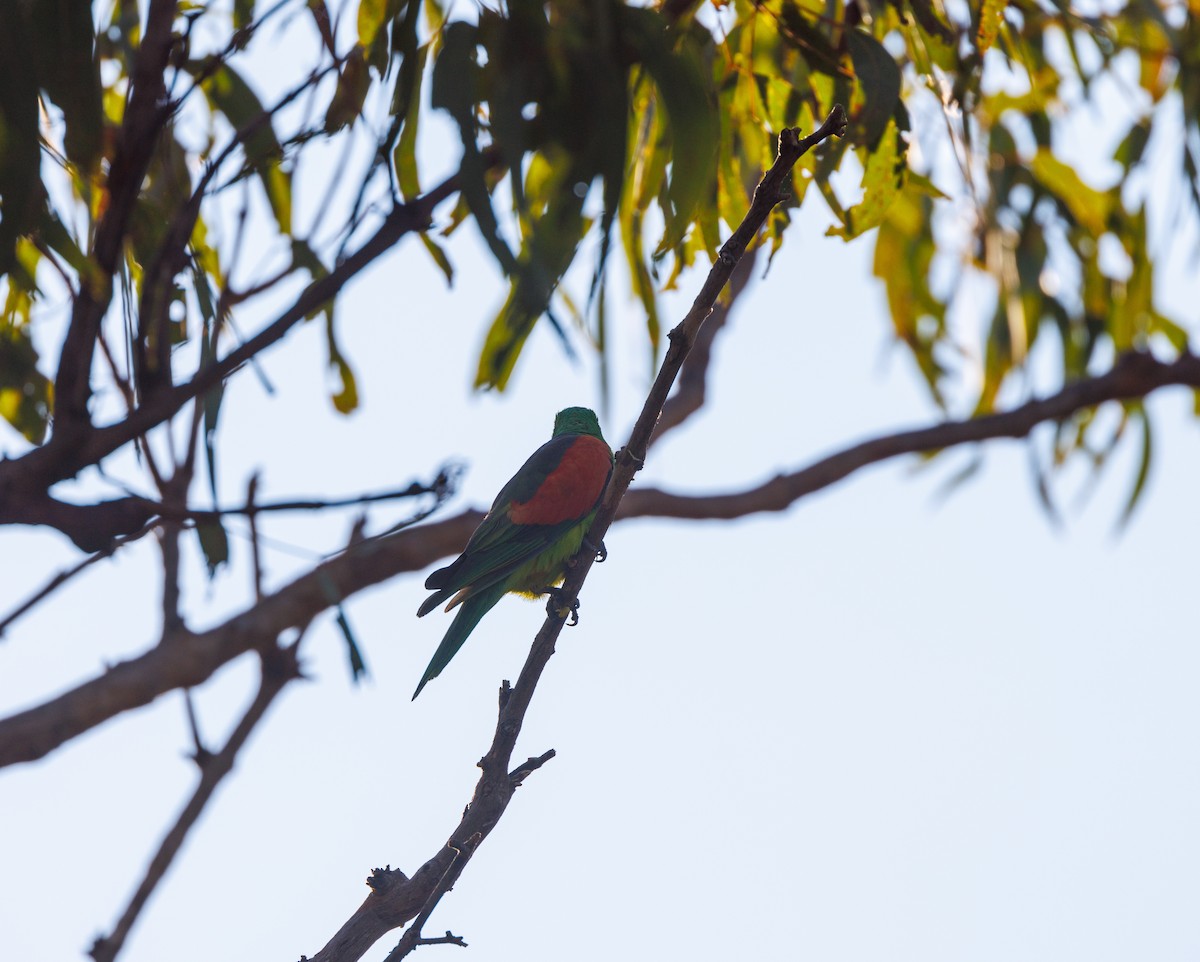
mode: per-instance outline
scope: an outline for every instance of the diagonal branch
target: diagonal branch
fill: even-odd
[[[95,278],[83,278],[61,352],[55,389],[55,419],[52,440],[42,450],[68,450],[88,428],[91,368],[100,325],[111,299],[112,282],[130,218],[162,126],[170,112],[165,100],[164,74],[173,40],[172,31],[176,9],[176,0],[150,0],[145,29],[131,76],[131,92],[106,183],[107,207],[97,227],[92,256],[98,270]]]
[[[135,377],[143,401],[162,387],[162,382],[170,376],[171,343],[166,331],[175,278],[187,264],[187,248],[212,182],[227,161],[265,127],[270,128],[272,120],[305,92],[315,86],[336,68],[331,65],[313,71],[268,109],[262,110],[236,131],[218,155],[210,160],[187,199],[180,204],[158,244],[153,258],[146,268],[137,318],[138,329],[135,339]],[[224,62],[224,55],[211,61],[214,65]],[[201,74],[215,71],[215,66],[209,66]],[[193,89],[201,85],[199,79]]]
[[[374,891],[315,958],[313,962],[355,962],[383,934],[423,913],[450,873],[457,878],[472,855],[503,814],[516,787],[510,772],[512,754],[536,685],[552,654],[565,620],[565,611],[558,616],[549,615],[535,638],[514,689],[502,688],[496,729],[491,746],[479,763],[481,773],[471,802],[446,845],[405,882],[381,892]],[[845,112],[839,104],[819,130],[802,140],[792,128],[781,134],[779,155],[757,188],[750,210],[721,251],[689,313],[670,335],[671,345],[627,446],[618,453],[613,476],[588,537],[597,545],[614,518],[615,511],[643,459],[637,452],[644,452],[663,405],[700,328],[741,257],[775,205],[783,199],[784,184],[798,158],[831,135],[842,135],[846,124]],[[578,556],[561,590],[560,602],[568,610],[595,558],[585,551]],[[420,939],[416,923],[405,936],[414,947]]]
[[[692,348],[681,369],[675,392],[666,401],[649,443],[656,444],[667,432],[680,426],[703,406],[706,400],[707,374],[711,363],[712,349],[716,336],[724,327],[735,304],[746,288],[755,268],[759,248],[755,248],[738,262],[731,275],[727,300],[715,304],[707,321],[702,327]]]
[[[460,548],[483,517],[482,512],[468,511],[444,521],[363,542],[318,566],[215,627],[196,633],[180,626],[165,633],[161,642],[140,655],[109,667],[105,672],[41,704],[0,721],[0,766],[41,758],[65,742],[127,710],[140,707],[173,690],[200,685],[219,668],[258,646],[263,638],[277,637],[287,630],[303,627],[325,610],[366,587],[377,584],[403,572],[418,570]]]
[[[138,917],[156,887],[166,874],[192,828],[224,777],[231,772],[237,755],[271,704],[289,681],[302,677],[296,656],[297,640],[285,648],[267,648],[262,653],[261,679],[257,694],[222,749],[215,754],[204,754],[198,751],[197,760],[201,773],[200,780],[192,796],[163,840],[147,868],[146,873],[110,936],[97,938],[89,953],[96,962],[114,962]]]
[[[690,311],[669,335],[670,345],[662,366],[626,445],[616,455],[613,476],[588,536],[593,545],[601,543],[634,476],[644,463],[646,451],[670,390],[704,323],[735,267],[775,206],[786,198],[787,183],[796,162],[813,147],[832,136],[843,136],[847,123],[845,110],[837,103],[821,127],[801,140],[798,129],[786,129],[780,136],[776,160],[756,188],[750,209],[741,223],[724,245]],[[574,600],[595,559],[585,554],[564,582],[561,598],[565,605]],[[557,630],[551,634],[549,620],[544,627],[551,653]],[[518,682],[517,695],[522,693]]]
[[[0,492],[45,490],[50,484],[72,477],[86,466],[96,463],[176,414],[186,403],[214,387],[269,346],[282,338],[294,325],[332,299],[352,279],[408,233],[427,229],[435,207],[459,189],[459,177],[455,173],[422,197],[393,208],[372,236],[327,274],[310,283],[291,306],[259,332],[198,373],[190,380],[164,390],[119,422],[91,430],[74,446],[50,443],[15,459],[0,462]]]

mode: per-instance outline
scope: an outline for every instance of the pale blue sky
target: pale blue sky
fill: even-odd
[[[1133,446],[1117,455],[1085,509],[1072,508],[1079,473],[1064,488],[1066,527],[1056,531],[1038,506],[1024,446],[996,441],[975,479],[944,499],[940,487],[968,457],[960,451],[920,473],[912,459],[871,469],[782,513],[733,523],[623,522],[608,534],[609,560],[588,578],[579,627],[564,633],[517,745],[519,758],[555,747],[560,756],[530,778],[428,927],[465,936],[472,960],[732,958],[921,962],[1193,961],[1200,952],[1200,851],[1195,555],[1200,454],[1189,394],[1176,390],[1154,397],[1155,463],[1143,504],[1122,537],[1112,532],[1134,473]],[[291,685],[257,732],[133,934],[123,960],[291,959],[314,954],[368,893],[362,883],[374,865],[416,869],[455,826],[494,726],[496,685],[517,674],[542,608],[506,599],[415,704],[408,697],[449,619],[415,619],[423,577],[414,573],[352,599],[347,608],[373,677],[353,688],[336,628],[324,617],[303,644],[312,683]],[[221,496],[233,503],[258,469],[264,498],[355,493],[429,476],[449,456],[471,463],[456,507],[482,506],[549,432],[554,412],[565,404],[598,403],[594,364],[569,365],[547,328],[534,334],[509,395],[475,397],[468,390],[484,325],[504,293],[474,234],[463,229],[450,248],[459,276],[452,292],[411,237],[339,302],[341,343],[358,372],[363,407],[348,419],[334,413],[322,388],[326,359],[321,324],[308,324],[262,359],[274,397],[247,371],[231,383],[220,428]],[[881,289],[869,276],[869,244],[827,239],[816,193],[765,282],[756,283],[717,344],[707,409],[657,448],[637,481],[689,491],[735,490],[879,431],[924,424],[935,417],[904,354],[891,346]],[[113,922],[194,781],[182,699],[174,694],[0,777],[0,955],[33,962],[78,958]],[[0,713],[33,703],[151,644],[157,625],[157,554],[149,539],[67,588],[0,641]],[[614,448],[623,441],[648,385],[638,310],[621,298],[614,409],[603,425]],[[53,533],[4,530],[5,599],[19,599],[77,553]],[[195,553],[188,560],[188,615],[197,627],[216,622],[248,602],[247,543],[235,537],[233,565],[208,586]],[[202,730],[217,744],[253,691],[254,661],[243,658],[197,694]],[[340,546],[353,516],[265,521],[268,535],[318,554]],[[1198,303],[1196,275],[1176,269],[1164,290],[1181,309]],[[308,562],[271,550],[267,585],[279,586]],[[693,275],[665,315],[676,320],[702,280]],[[128,457],[113,459],[113,475],[134,477]],[[376,529],[401,514],[379,510]],[[379,962],[395,939],[367,955]]]

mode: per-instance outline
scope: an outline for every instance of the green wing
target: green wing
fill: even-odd
[[[528,500],[558,466],[577,438],[573,434],[553,438],[535,452],[500,491],[483,521],[472,535],[462,554],[452,564],[430,573],[424,587],[437,591],[421,605],[417,615],[423,616],[465,587],[481,590],[501,582],[525,563],[550,547],[577,524],[581,518],[572,518],[553,525],[515,524],[508,515],[511,505]]]

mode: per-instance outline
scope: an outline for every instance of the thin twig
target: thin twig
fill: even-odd
[[[429,895],[421,909],[404,933],[396,947],[385,957],[384,962],[397,962],[414,951],[421,944],[433,944],[421,936],[422,929],[443,896],[450,891],[483,838],[482,833],[475,833],[459,844],[448,842],[446,847],[453,852],[453,857],[445,871]]]
[[[682,367],[674,393],[667,399],[648,446],[656,444],[666,433],[683,424],[705,404],[707,375],[711,360],[713,344],[717,335],[727,323],[731,310],[746,287],[755,269],[759,248],[755,247],[739,261],[729,280],[727,299],[715,305],[707,321],[700,330],[692,349]]]
[[[261,602],[263,595],[263,571],[260,540],[257,524],[258,509],[255,502],[259,477],[255,472],[248,483],[246,516],[248,521],[252,553],[253,583],[256,602]]]
[[[451,944],[462,947],[468,947],[468,945],[462,937],[453,935],[454,934],[448,929],[443,937],[423,937],[416,940],[416,946],[443,944]]]
[[[414,481],[404,488],[364,494],[337,499],[313,499],[254,504],[250,502],[242,506],[207,510],[203,509],[183,509],[171,514],[172,519],[213,520],[223,517],[280,512],[310,511],[360,506],[366,504],[417,497],[432,494],[437,495],[445,487],[444,475],[440,475],[428,486]],[[167,517],[167,506],[160,505],[163,517]]]
[[[177,521],[211,521],[232,516],[247,516],[251,521],[251,534],[256,559],[260,545],[267,542],[256,534],[254,522],[256,516],[262,513],[334,509],[433,494],[436,500],[430,511],[423,511],[374,538],[382,537],[425,519],[454,492],[457,469],[451,465],[442,468],[436,479],[426,486],[414,481],[406,488],[329,500],[296,500],[260,505],[248,500],[247,505],[223,509],[207,510],[181,508],[173,511],[165,504],[136,496],[130,499],[145,507],[148,521],[135,532],[112,539],[110,543],[75,565],[60,572],[24,602],[0,620],[0,637],[17,620],[63,585],[97,561],[110,557],[115,551],[157,529],[164,518]],[[319,553],[313,552],[309,556],[320,557]],[[261,564],[256,568],[261,578]],[[104,502],[108,507],[117,502]]]
[[[55,575],[40,589],[0,620],[0,637],[17,620],[60,587],[97,562],[110,557],[120,548],[143,537],[155,529],[156,523],[149,523],[134,533],[114,539],[108,546],[92,554],[72,567],[64,569]]]
[[[236,756],[275,698],[289,682],[301,676],[296,654],[300,638],[285,648],[273,648],[262,653],[260,686],[253,701],[221,750],[200,760],[200,781],[191,797],[164,838],[147,868],[145,875],[111,934],[97,939],[89,953],[96,962],[113,962],[154,890],[164,877],[192,828],[222,780],[232,771]]]
[[[555,749],[550,749],[538,757],[531,757],[522,763],[509,774],[509,780],[514,788],[519,787],[530,774],[544,766],[548,761],[556,757]]]
[[[183,626],[182,616],[180,611],[181,591],[180,565],[181,561],[180,542],[182,526],[178,521],[168,519],[160,525],[159,540],[163,559],[162,572],[163,577],[162,594],[162,636],[164,640]],[[178,468],[176,474],[162,487],[163,506],[169,510],[171,505],[184,503],[191,480],[191,473],[183,468]]]
[[[428,229],[434,208],[459,189],[459,175],[455,173],[417,200],[393,207],[373,235],[325,275],[313,280],[289,307],[257,333],[218,360],[197,372],[191,380],[167,388],[121,421],[88,431],[77,443],[69,445],[53,436],[48,443],[14,459],[0,460],[0,488],[14,490],[43,489],[53,482],[73,476],[81,469],[96,462],[170,418],[193,398],[208,391],[290,331],[294,325],[334,297],[349,281],[386,252],[406,233]]]

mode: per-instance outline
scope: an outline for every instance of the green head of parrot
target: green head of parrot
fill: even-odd
[[[553,432],[553,437],[571,434],[583,434],[603,439],[597,416],[591,409],[584,407],[567,407],[556,415]]]

